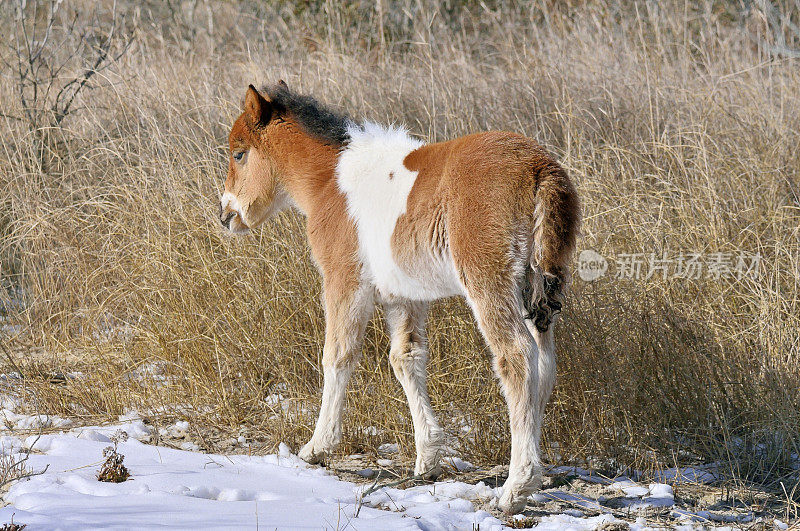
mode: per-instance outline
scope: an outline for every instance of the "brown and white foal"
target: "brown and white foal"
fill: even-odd
[[[312,254],[323,277],[326,332],[323,354],[324,386],[320,414],[313,436],[298,454],[308,462],[317,462],[332,452],[341,439],[341,420],[347,383],[359,359],[364,331],[376,301],[384,305],[391,336],[390,363],[408,398],[414,427],[417,455],[415,474],[436,477],[445,438],[431,407],[426,384],[427,341],[424,327],[429,301],[460,294],[467,299],[494,357],[494,367],[509,407],[512,447],[510,469],[499,503],[501,509],[514,513],[524,508],[528,495],[541,484],[539,445],[543,412],[554,385],[556,364],[552,322],[561,309],[569,259],[574,247],[580,217],[576,192],[564,170],[534,140],[509,132],[479,133],[431,145],[409,136],[405,130],[367,122],[358,124],[291,90],[281,82],[260,92],[251,85],[246,92],[243,112],[230,130],[230,161],[220,212],[221,223],[232,232],[247,232],[289,206],[304,212]]]

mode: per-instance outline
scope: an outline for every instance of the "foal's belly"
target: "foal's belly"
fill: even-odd
[[[361,252],[366,272],[370,280],[382,295],[400,297],[412,300],[430,301],[445,297],[463,294],[463,290],[449,256],[439,257],[429,255],[421,256],[400,268],[389,247],[385,253],[371,252]]]

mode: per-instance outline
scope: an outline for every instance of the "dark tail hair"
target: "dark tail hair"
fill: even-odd
[[[554,162],[540,173],[535,197],[533,249],[526,273],[523,295],[527,319],[532,320],[539,332],[546,332],[550,327],[556,315],[561,312],[569,277],[568,262],[575,248],[580,222],[580,208],[576,191],[565,171]]]

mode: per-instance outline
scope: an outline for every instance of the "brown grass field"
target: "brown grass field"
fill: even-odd
[[[296,450],[311,435],[320,393],[324,319],[320,303],[320,279],[309,257],[301,215],[289,213],[245,238],[226,237],[215,215],[227,166],[226,137],[248,83],[284,81],[359,118],[403,124],[429,142],[489,129],[515,130],[535,138],[555,154],[579,187],[585,220],[578,250],[593,249],[609,260],[609,273],[595,282],[582,281],[576,269],[565,313],[557,328],[558,378],[543,437],[547,462],[584,464],[614,473],[631,466],[640,470],[718,461],[729,485],[754,484],[799,500],[795,463],[800,447],[800,59],[791,53],[800,48],[797,3],[569,1],[524,6],[522,2],[352,2],[127,2],[72,0],[58,12],[41,57],[65,67],[52,75],[43,66],[35,100],[32,85],[21,83],[17,53],[25,36],[10,2],[1,4],[0,60],[0,314],[3,320],[1,373],[21,372],[15,387],[36,411],[99,423],[134,409],[156,426],[188,417],[206,450],[244,429],[268,451],[283,441]],[[506,410],[482,339],[464,302],[455,299],[435,305],[430,321],[432,402],[455,447],[471,461],[487,467],[507,461],[509,446]],[[369,328],[362,363],[350,388],[348,405],[342,455],[397,441],[406,457],[414,454],[410,415],[388,361],[388,341],[379,311]],[[759,275],[646,275],[650,254],[718,256],[760,255]],[[103,69],[89,79],[63,117],[53,111],[58,90],[87,70],[115,16],[117,25]],[[644,262],[641,278],[617,278],[625,254],[641,254]],[[48,11],[29,8],[25,27],[46,27]],[[78,50],[79,28],[89,44]]]

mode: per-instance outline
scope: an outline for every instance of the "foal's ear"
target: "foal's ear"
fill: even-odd
[[[244,105],[244,111],[252,124],[256,125],[268,123],[272,112],[271,103],[265,99],[251,83],[248,88],[245,96]]]

